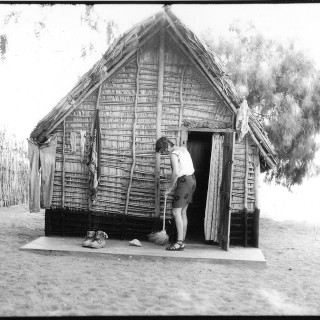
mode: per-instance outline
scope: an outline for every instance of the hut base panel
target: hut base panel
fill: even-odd
[[[131,240],[135,238],[142,240],[147,240],[148,234],[154,231],[160,231],[162,227],[162,219],[145,217],[139,217],[130,215],[108,214],[97,213],[89,211],[66,208],[58,208],[54,209],[45,209],[45,236],[78,236],[85,237],[87,230],[101,230],[107,233],[109,238],[120,239],[127,239]],[[256,239],[258,235],[257,230],[257,223],[255,219],[256,212],[233,212],[231,215],[230,240],[230,244],[238,246],[258,247]],[[166,231],[169,236],[169,241],[172,242],[176,240],[176,233],[174,219],[166,219]]]
[[[160,231],[162,228],[162,218],[139,217],[130,215],[108,214],[109,213],[102,214],[89,211],[66,208],[57,208],[53,209],[45,209],[45,236],[54,236],[58,235],[63,236],[85,236],[87,231],[91,230],[96,231],[101,230],[107,233],[109,238],[120,239],[127,239],[131,240],[134,238],[141,240],[147,240],[148,234],[154,231]],[[172,219],[166,219],[166,231],[169,236],[169,241],[173,241],[176,236],[174,220]]]
[[[245,246],[256,247],[256,234],[255,230],[256,226],[254,216],[255,218],[255,212],[246,212],[243,211],[239,212],[235,212],[231,213],[230,237],[230,245],[241,245]]]

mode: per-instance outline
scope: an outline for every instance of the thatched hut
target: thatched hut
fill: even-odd
[[[36,125],[29,138],[39,146],[53,136],[57,139],[52,197],[45,214],[45,235],[85,235],[87,230],[104,230],[110,237],[131,238],[143,238],[158,226],[163,214],[163,193],[171,172],[169,157],[155,153],[155,141],[162,136],[167,136],[177,145],[186,145],[194,161],[197,188],[193,201],[188,210],[189,223],[188,236],[190,240],[217,243],[227,251],[230,243],[252,246],[258,246],[259,223],[258,180],[261,166],[265,169],[271,168],[278,162],[274,150],[261,126],[249,110],[239,108],[245,103],[238,96],[219,59],[206,44],[202,41],[175,16],[168,7],[157,14],[137,24],[113,43],[101,59],[81,78],[76,86]],[[166,231],[171,234],[174,229],[171,208],[172,199],[168,198],[166,210]],[[239,122],[239,109],[244,117]]]

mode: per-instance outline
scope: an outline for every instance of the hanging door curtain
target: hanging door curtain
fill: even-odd
[[[99,182],[101,174],[101,166],[100,162],[101,154],[101,132],[99,114],[99,109],[95,110],[94,118],[93,131],[92,129],[93,134],[91,138],[91,146],[89,162],[89,172],[90,176],[89,185],[91,192],[90,199],[93,205],[97,200],[97,194]]]
[[[40,208],[50,208],[53,194],[53,186],[55,170],[56,149],[57,141],[57,136],[53,135],[44,143],[39,145],[34,141],[28,139],[28,156],[30,164],[29,177],[29,208],[30,212],[39,212]]]
[[[213,134],[212,139],[212,147],[210,165],[210,170],[207,195],[205,217],[204,223],[205,237],[205,241],[211,241],[218,242],[218,230],[220,215],[220,191],[222,179],[223,153],[223,143],[224,137],[217,134]]]

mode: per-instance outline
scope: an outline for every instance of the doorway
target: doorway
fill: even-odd
[[[209,175],[210,173],[210,164],[212,144],[212,132],[188,132],[187,148],[192,158],[194,166],[197,185],[196,189],[194,193],[193,200],[190,204],[187,211],[188,221],[188,229],[186,239],[186,241],[193,243],[205,243],[204,228],[204,224],[206,205]]]

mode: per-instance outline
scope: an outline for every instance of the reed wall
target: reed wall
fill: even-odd
[[[6,129],[0,129],[0,207],[5,207],[21,204],[28,202],[28,187],[29,167],[29,163],[27,155],[27,148],[24,142],[17,139],[14,135],[7,132]]]
[[[52,204],[54,208],[63,206],[71,208],[88,210],[89,186],[89,180],[87,160],[87,156],[89,152],[90,142],[91,123],[95,108],[97,96],[97,91],[91,95],[65,119],[65,122],[60,124],[53,133],[58,135],[56,154],[56,163]],[[84,157],[81,156],[81,131],[85,131]],[[71,147],[71,134],[73,131],[76,135],[76,149],[74,153]]]
[[[256,146],[249,135],[246,135],[240,142],[236,140],[234,150],[233,174],[232,183],[231,211],[232,212],[236,212],[243,211],[245,207],[249,211],[253,212],[255,208],[255,177],[254,156],[254,152],[256,152]]]

